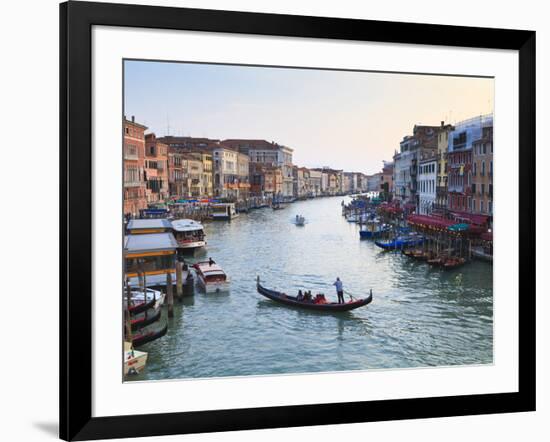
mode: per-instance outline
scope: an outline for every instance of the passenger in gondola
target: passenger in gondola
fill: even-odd
[[[312,298],[311,291],[307,291],[309,292],[306,292],[304,296],[304,300],[307,302],[311,302],[312,300]]]
[[[297,296],[297,300],[300,301],[302,301],[304,297],[304,296],[301,290],[300,289]]]
[[[213,259],[210,257],[209,256],[209,260],[208,263],[209,261],[209,266],[211,266],[215,263]]]

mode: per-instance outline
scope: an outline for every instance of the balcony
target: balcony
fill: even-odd
[[[126,181],[125,180],[124,185],[125,188],[130,187],[139,187],[143,185],[144,184],[138,181]]]
[[[138,160],[138,157],[137,153],[126,152],[125,150],[124,155],[124,159],[127,160]]]

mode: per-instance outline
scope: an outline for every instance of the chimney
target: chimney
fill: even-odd
[[[135,116],[131,116],[131,119],[134,124],[135,122]]]

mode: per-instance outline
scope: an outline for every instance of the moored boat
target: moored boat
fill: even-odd
[[[132,331],[135,331],[147,326],[156,322],[160,319],[161,315],[161,309],[150,314],[146,312],[142,315],[135,317],[130,320],[131,328]]]
[[[211,205],[212,212],[211,216],[213,220],[231,220],[239,216],[236,210],[234,203],[219,203]]]
[[[197,273],[199,285],[208,293],[215,292],[220,292],[229,290],[230,282],[224,270],[212,260],[207,261],[199,262],[193,265]]]
[[[132,335],[132,343],[133,347],[138,347],[145,344],[160,338],[167,334],[167,323],[163,327],[157,330],[150,330],[144,329],[137,333]]]
[[[298,300],[297,297],[288,295],[284,293],[262,287],[258,276],[257,283],[257,291],[261,294],[269,299],[288,306],[324,312],[343,312],[352,310],[369,304],[372,300],[372,289],[366,298],[358,299],[354,299],[345,303],[327,302],[323,295],[317,295],[316,298],[310,301]]]
[[[373,238],[378,237],[385,233],[389,231],[391,227],[387,224],[383,224],[379,222],[375,221],[368,221],[361,229],[359,233],[361,238]]]
[[[412,235],[400,236],[393,239],[386,241],[375,241],[375,244],[379,247],[386,250],[391,250],[405,248],[414,246],[422,244],[424,240],[422,236],[411,234]]]
[[[124,375],[130,375],[139,374],[145,367],[148,355],[147,353],[133,349],[131,342],[124,342]]]

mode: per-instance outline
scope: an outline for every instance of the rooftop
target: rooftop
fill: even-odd
[[[125,236],[124,248],[126,253],[152,252],[157,251],[175,250],[178,245],[172,233],[141,234]]]
[[[128,222],[127,229],[129,230],[152,229],[158,229],[162,228],[167,229],[172,229],[172,224],[168,220],[164,219],[133,219]]]

